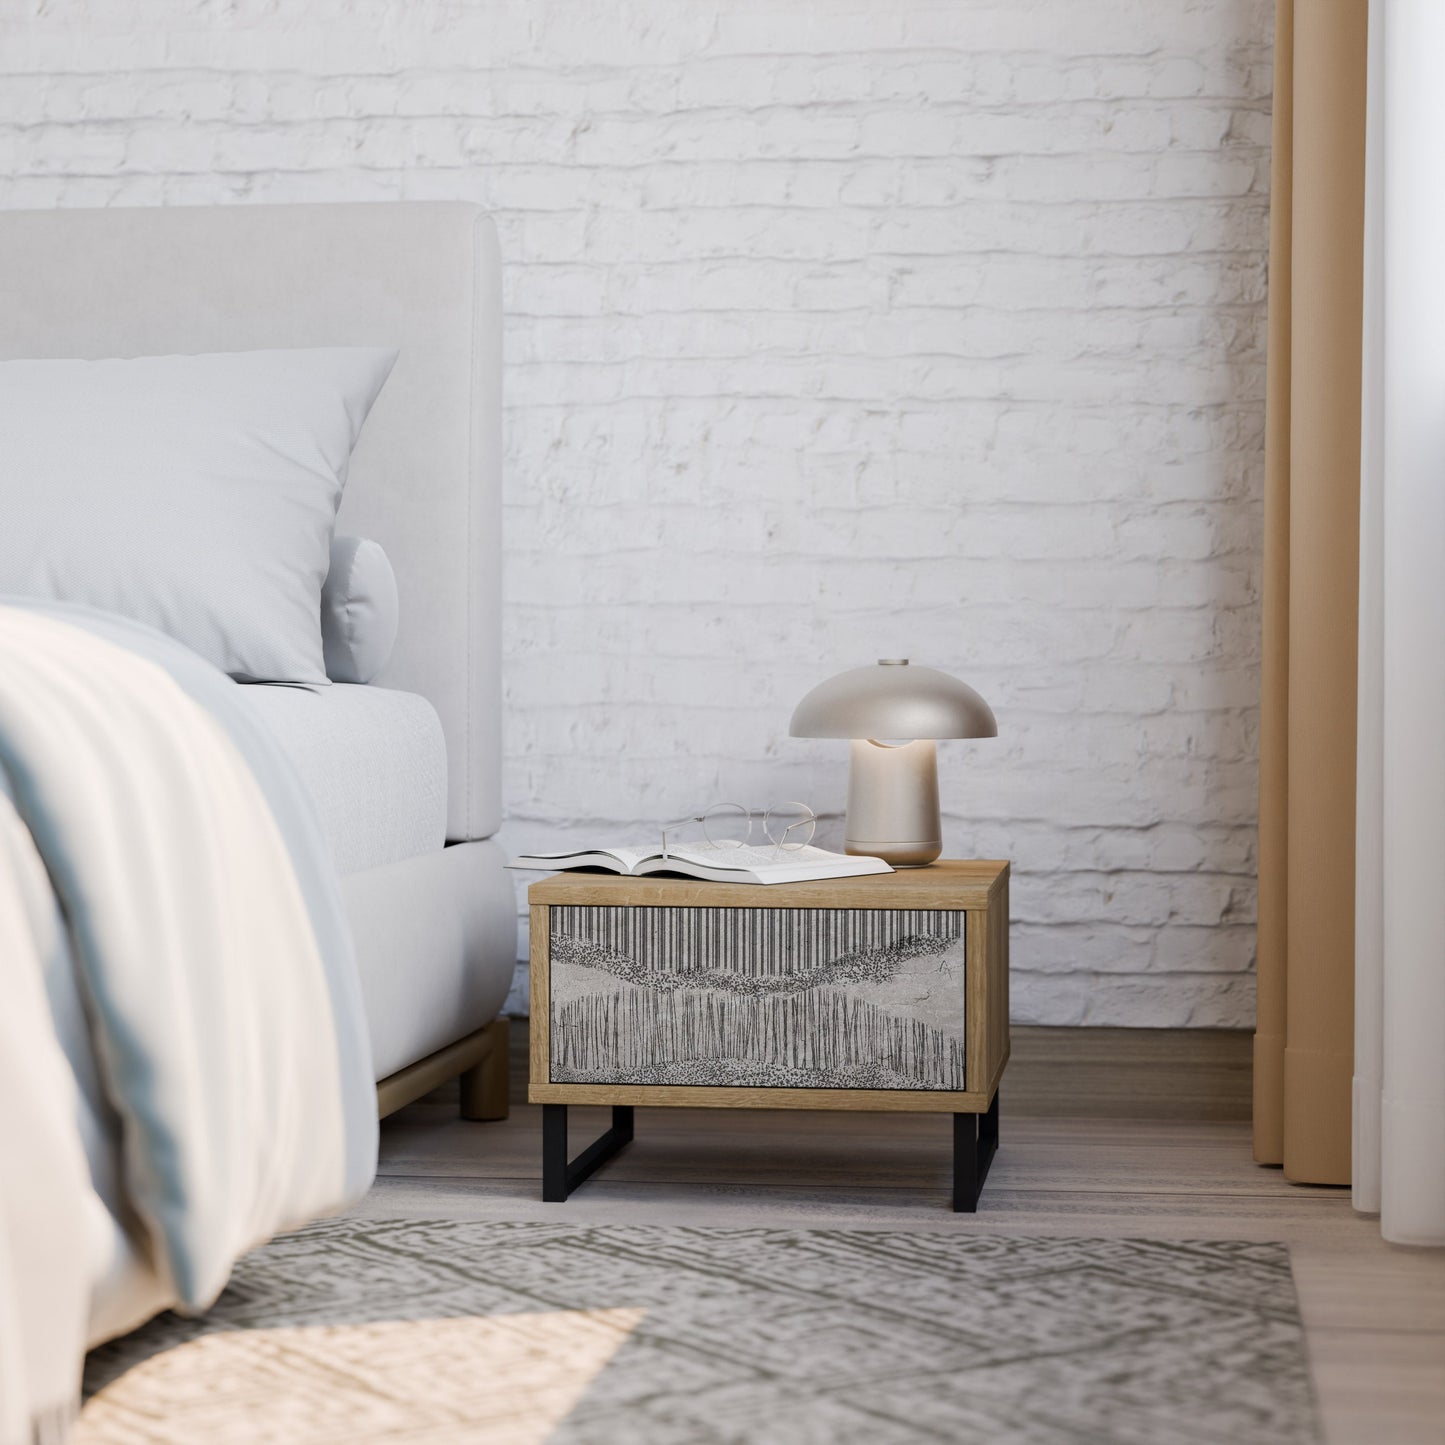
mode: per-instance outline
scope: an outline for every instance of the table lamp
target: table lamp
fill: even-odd
[[[947,673],[900,659],[880,659],[876,666],[850,669],[818,685],[797,705],[790,723],[790,736],[852,739],[844,850],[851,855],[876,856],[897,867],[924,866],[934,861],[942,850],[935,739],[997,737],[997,722],[988,704],[974,689]]]

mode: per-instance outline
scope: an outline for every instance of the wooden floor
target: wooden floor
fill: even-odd
[[[977,1216],[954,1216],[948,1209],[950,1127],[946,1117],[638,1109],[636,1142],[562,1206],[540,1202],[540,1108],[520,1103],[505,1123],[467,1123],[457,1118],[454,1085],[410,1106],[383,1122],[380,1179],[358,1211],[376,1217],[421,1217],[949,1229],[978,1233],[1282,1240],[1290,1245],[1321,1415],[1331,1445],[1445,1445],[1445,1251],[1412,1251],[1382,1244],[1376,1222],[1353,1214],[1346,1190],[1297,1187],[1251,1162],[1248,1124],[1236,1119],[1050,1117],[1041,1110],[1038,1088],[1011,1113],[1005,1075],[1000,1146]],[[607,1124],[606,1111],[571,1110],[574,1153]],[[514,1041],[514,1100],[526,1099],[520,1039]]]

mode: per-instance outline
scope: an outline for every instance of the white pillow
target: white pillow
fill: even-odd
[[[326,683],[319,605],[335,518],[352,448],[397,355],[387,348],[329,348],[106,360],[29,360],[0,362],[0,592],[71,601],[113,611],[158,627],[238,679]]]
[[[383,548],[373,540],[338,534],[333,538],[330,551],[330,568],[322,592],[321,623],[326,671],[332,682],[368,684],[384,667],[391,654],[398,633],[399,603],[395,574]]]

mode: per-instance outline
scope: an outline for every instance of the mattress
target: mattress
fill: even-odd
[[[517,905],[505,856],[492,840],[464,843],[344,878],[341,891],[355,940],[357,964],[369,1027],[375,1075],[378,1080],[482,1027],[498,1014],[511,985],[517,951]]]
[[[345,877],[441,849],[446,841],[447,781],[445,745],[440,721],[429,701],[417,695],[368,685],[334,684],[324,687],[265,684],[239,684],[242,701],[278,741],[313,800],[340,873]]]

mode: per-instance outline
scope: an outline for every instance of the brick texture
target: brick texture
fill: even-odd
[[[786,738],[790,707],[809,685],[839,668],[899,654],[958,671],[995,704],[1001,738],[941,747],[947,853],[1015,859],[1015,1017],[1055,1024],[1245,1025],[1252,1019],[1258,614],[1271,7],[1266,0],[515,0],[16,0],[0,6],[0,207],[454,197],[494,210],[507,264],[507,847],[649,836],[659,820],[711,799],[806,799],[828,816],[825,841],[840,841],[847,747]]]

